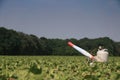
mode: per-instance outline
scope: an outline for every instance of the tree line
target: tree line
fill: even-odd
[[[18,32],[14,30],[10,29],[7,29],[3,27],[0,27],[0,55],[71,55],[69,56],[76,55],[82,55],[79,52],[72,48],[67,45],[67,42],[70,41],[71,41],[78,46],[86,50],[94,55],[96,54],[99,45],[103,46],[108,49],[109,52],[111,56],[120,56],[120,42],[116,42],[111,39],[108,37],[103,37],[94,39],[84,38],[79,40],[74,38],[68,39],[49,39],[45,37],[41,37],[39,38],[36,36],[32,34],[29,35],[22,32]]]

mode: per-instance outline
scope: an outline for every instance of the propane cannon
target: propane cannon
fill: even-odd
[[[68,45],[73,48],[75,49],[82,54],[87,57],[91,59],[92,60],[94,60],[98,62],[107,62],[108,60],[108,53],[107,49],[101,49],[97,51],[97,55],[95,56],[91,55],[90,53],[83,49],[77,46],[71,42],[68,42]]]

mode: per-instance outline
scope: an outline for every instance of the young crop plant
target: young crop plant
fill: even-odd
[[[104,63],[94,62],[92,66],[90,66],[87,62],[85,57],[79,56],[0,56],[0,80],[120,80],[120,58],[118,57],[110,57],[108,62],[106,63]]]

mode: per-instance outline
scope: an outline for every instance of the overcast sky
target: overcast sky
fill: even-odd
[[[33,34],[39,37],[54,38],[62,38],[60,39],[73,38],[80,39],[86,37],[90,38],[109,37],[115,41],[120,41],[120,1],[118,0],[0,0],[0,24],[1,28],[3,26],[9,29],[14,29],[14,30],[23,32],[29,34]]]

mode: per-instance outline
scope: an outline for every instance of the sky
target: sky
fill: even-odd
[[[0,0],[0,27],[3,27],[26,33],[27,34],[33,34],[39,37],[54,38],[67,39],[72,38],[81,39],[86,37],[92,39],[102,37],[108,37],[113,40],[116,41],[120,41],[120,0]]]

